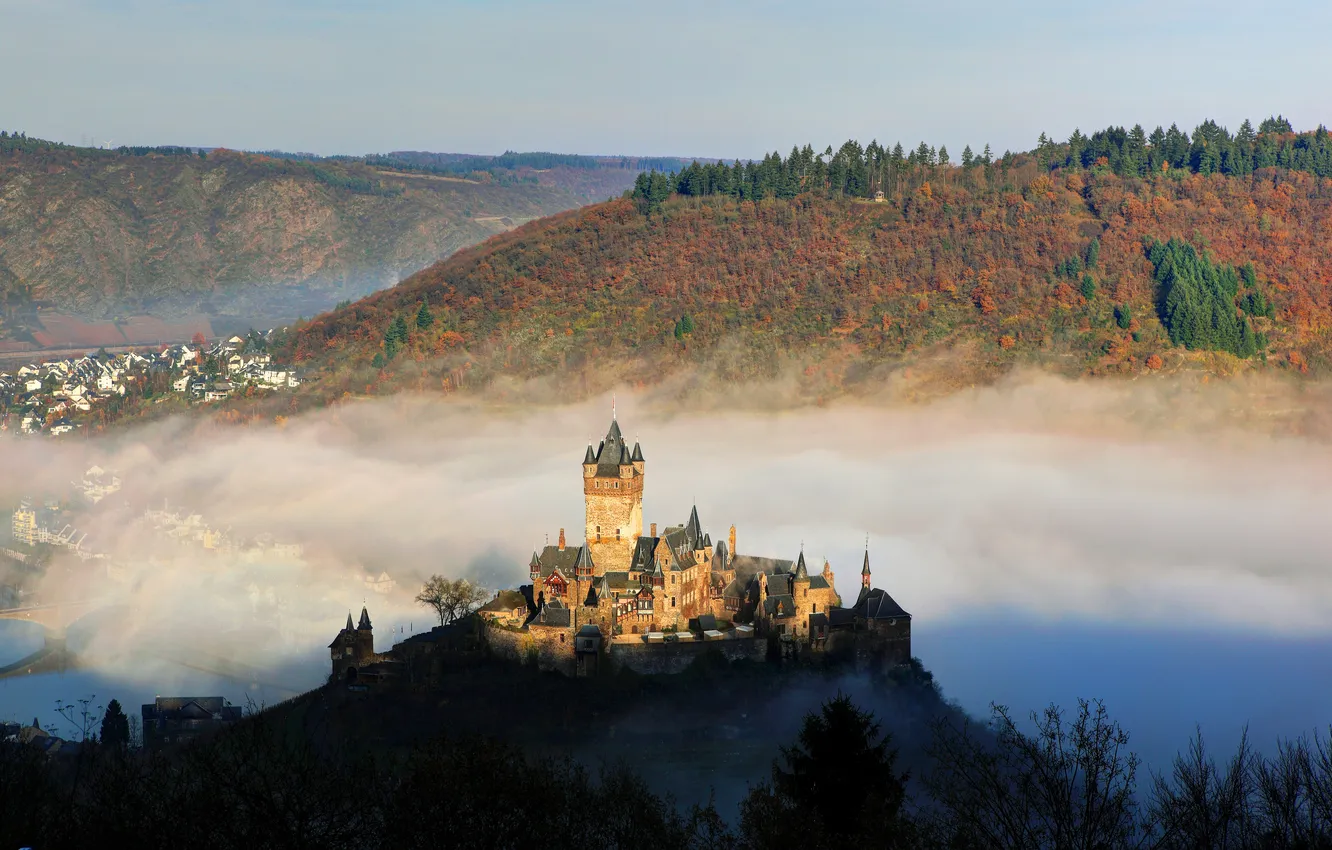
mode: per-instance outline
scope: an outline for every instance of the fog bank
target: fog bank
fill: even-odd
[[[1249,385],[1101,384],[1025,378],[928,405],[897,405],[888,400],[779,412],[729,408],[724,396],[693,403],[669,391],[618,395],[618,417],[627,437],[640,438],[647,463],[645,523],[682,524],[693,503],[716,541],[735,523],[740,553],[830,559],[842,597],[854,597],[867,534],[874,579],[914,615],[917,632],[996,609],[1037,623],[1076,619],[1289,635],[1327,635],[1332,589],[1325,505],[1332,504],[1332,448],[1305,424],[1327,421],[1320,391]],[[320,651],[363,600],[376,620],[379,648],[387,649],[392,624],[422,628],[428,617],[410,598],[421,579],[433,573],[468,576],[494,589],[521,583],[530,552],[565,529],[576,540],[583,523],[580,462],[588,441],[604,435],[612,411],[609,397],[575,405],[501,408],[446,399],[403,397],[349,403],[271,427],[230,428],[179,420],[140,427],[104,440],[0,441],[0,503],[65,490],[93,462],[118,473],[125,487],[79,520],[94,548],[115,555],[119,580],[104,584],[105,565],[57,556],[39,593],[48,598],[96,586],[125,601],[124,613],[88,644],[105,662],[143,657],[144,645],[171,657],[198,654],[274,669],[299,657],[322,667]],[[279,557],[222,555],[163,539],[141,515],[162,505],[186,508],[236,541],[264,534],[305,547],[300,563]],[[385,571],[398,583],[391,594],[368,592],[360,577]],[[156,675],[138,662],[124,665],[125,676]],[[1272,411],[1282,427],[1256,427]]]

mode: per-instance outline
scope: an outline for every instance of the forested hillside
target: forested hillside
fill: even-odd
[[[40,305],[97,319],[142,310],[219,311],[263,316],[267,306],[296,317],[301,296],[320,305],[317,310],[386,286],[461,248],[535,218],[588,202],[581,179],[534,169],[518,155],[488,170],[436,173],[399,161],[385,163],[171,147],[100,149],[74,147],[4,132],[0,134],[0,337],[23,337]],[[600,201],[629,187],[637,171],[606,170],[608,183],[593,186]],[[552,169],[581,170],[552,162]]]
[[[982,381],[1021,363],[1039,363],[1069,374],[1129,373],[1164,368],[1325,370],[1330,363],[1326,330],[1332,317],[1332,180],[1322,174],[1326,132],[1298,136],[1268,125],[1253,146],[1310,169],[1264,165],[1248,170],[1193,168],[1193,155],[1160,151],[1149,141],[1143,169],[1112,166],[1103,154],[1088,163],[1075,142],[997,158],[965,150],[963,166],[924,146],[911,154],[850,142],[820,158],[809,148],[747,164],[692,166],[675,175],[643,175],[633,196],[538,221],[451,257],[391,289],[306,324],[288,342],[293,356],[323,373],[318,392],[482,384],[496,375],[549,378],[581,391],[619,381],[651,382],[688,367],[727,381],[794,373],[811,397],[833,395],[902,365],[937,370],[956,382]]]

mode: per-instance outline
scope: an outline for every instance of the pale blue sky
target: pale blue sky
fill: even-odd
[[[89,138],[132,144],[179,144],[357,153],[403,149],[494,153],[519,150],[747,157],[809,141],[819,146],[847,139],[946,143],[956,156],[964,145],[1029,149],[1042,129],[1062,139],[1074,128],[1178,122],[1187,129],[1208,116],[1230,126],[1280,111],[1300,129],[1331,121],[1332,3],[1305,1],[1164,0],[981,2],[970,0],[900,3],[857,0],[636,3],[631,0],[231,0],[0,0],[0,127],[77,143]]]

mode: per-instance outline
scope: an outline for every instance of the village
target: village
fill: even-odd
[[[189,403],[218,403],[234,396],[295,389],[302,382],[293,368],[273,362],[268,350],[268,336],[253,332],[244,337],[234,335],[210,345],[198,334],[190,344],[164,345],[155,351],[151,349],[110,354],[103,350],[80,357],[25,364],[12,372],[0,371],[0,430],[23,435],[61,436],[72,432],[101,416],[103,422],[122,409],[127,399],[139,399],[146,403],[161,403],[174,396]]]

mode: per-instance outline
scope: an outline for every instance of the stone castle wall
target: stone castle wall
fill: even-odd
[[[485,633],[486,644],[495,655],[523,664],[535,662],[540,670],[555,670],[570,675],[574,673],[575,661],[572,645],[573,630],[540,626],[530,626],[526,632],[493,627],[487,629]],[[562,634],[565,639],[562,643],[559,638]]]
[[[627,642],[616,642],[611,644],[609,652],[611,662],[641,674],[652,675],[681,673],[701,655],[714,651],[719,652],[728,661],[750,660],[763,661],[766,654],[767,640],[755,638],[730,638],[716,641],[677,642],[654,644]]]

